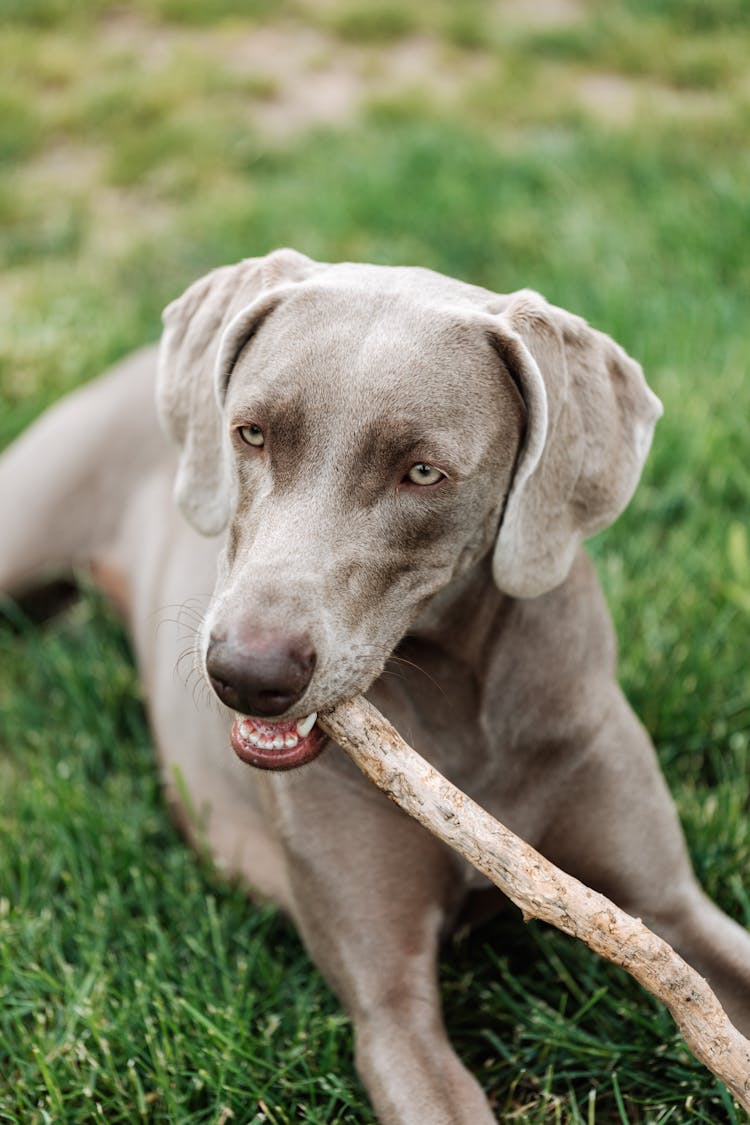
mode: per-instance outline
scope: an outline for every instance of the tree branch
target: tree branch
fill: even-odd
[[[734,1027],[705,980],[664,941],[604,897],[554,866],[445,778],[403,740],[382,715],[360,696],[318,717],[319,725],[340,745],[362,771],[398,805],[490,879],[522,910],[525,921],[536,917],[585,942],[596,953],[627,970],[646,989],[666,1004],[692,1053],[722,1080],[745,1109],[750,1111],[750,1042]]]

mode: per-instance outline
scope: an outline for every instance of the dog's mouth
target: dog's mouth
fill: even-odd
[[[313,713],[302,719],[278,721],[236,714],[231,733],[231,743],[236,754],[245,763],[262,769],[273,770],[285,770],[292,769],[312,761],[322,750],[327,737],[316,724],[317,712]]]

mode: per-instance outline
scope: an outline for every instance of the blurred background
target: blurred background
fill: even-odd
[[[502,292],[529,285],[611,334],[641,361],[666,410],[641,487],[625,517],[591,545],[621,637],[623,685],[657,743],[703,884],[738,920],[750,925],[748,626],[750,622],[748,301],[750,287],[750,9],[744,0],[193,0],[0,0],[0,445],[7,442],[49,402],[160,332],[160,309],[203,271],[286,244],[320,259],[425,265]],[[349,1026],[282,920],[270,910],[249,911],[241,895],[185,851],[160,801],[136,679],[119,626],[93,593],[42,633],[21,623],[0,632],[0,996],[0,1121],[371,1122],[352,1068]],[[510,919],[455,941],[446,958],[444,986],[450,1031],[506,1121],[740,1122],[727,1094],[689,1057],[666,1015],[633,985],[558,935]]]

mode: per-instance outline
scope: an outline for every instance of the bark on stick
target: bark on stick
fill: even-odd
[[[642,986],[667,1005],[692,1053],[723,1081],[742,1106],[750,1112],[750,1043],[732,1024],[707,983],[666,942],[603,896],[557,868],[464,794],[407,744],[381,714],[360,696],[318,717],[319,724],[373,782],[403,809],[490,879],[521,909],[525,920],[536,917],[585,942],[593,951],[627,970]]]

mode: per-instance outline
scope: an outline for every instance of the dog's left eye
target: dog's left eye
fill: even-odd
[[[264,444],[264,437],[263,432],[259,426],[252,424],[237,427],[237,431],[241,439],[245,444],[256,447],[262,447]]]
[[[442,471],[431,465],[424,463],[416,463],[411,467],[406,475],[405,480],[417,485],[427,486],[437,484],[445,475]]]

